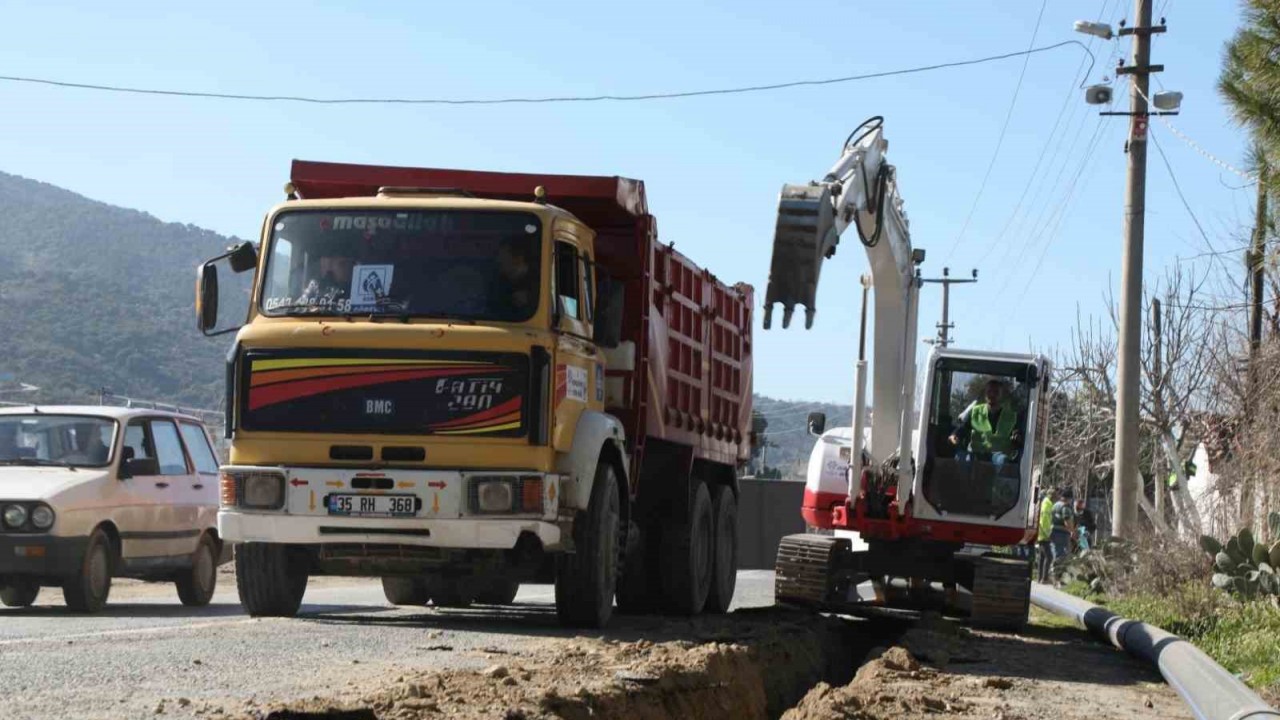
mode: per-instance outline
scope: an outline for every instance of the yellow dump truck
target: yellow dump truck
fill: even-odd
[[[312,575],[376,576],[393,604],[511,603],[521,583],[554,576],[557,612],[565,625],[601,626],[619,609],[690,613],[726,611],[733,595],[736,558],[737,469],[750,453],[752,288],[725,285],[659,240],[641,182],[624,178],[518,174],[294,162],[287,200],[267,213],[260,242],[239,245],[198,269],[197,314],[204,333],[237,332],[226,365],[229,464],[221,468],[219,533],[236,545],[239,598],[251,615],[294,615]],[[248,316],[242,328],[219,328],[218,268],[255,272]]]

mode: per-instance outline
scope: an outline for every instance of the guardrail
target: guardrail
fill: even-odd
[[[1251,720],[1280,719],[1280,712],[1269,706],[1252,690],[1188,641],[1154,626],[1122,617],[1101,607],[1041,584],[1032,584],[1031,600],[1033,604],[1055,614],[1074,619],[1100,638],[1156,666],[1167,683],[1182,697],[1197,720]]]

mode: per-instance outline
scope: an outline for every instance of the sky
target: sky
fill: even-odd
[[[1128,0],[1044,0],[1009,0],[870,2],[859,1],[569,2],[188,3],[0,2],[6,24],[0,75],[207,92],[321,96],[481,98],[646,93],[755,85],[874,72],[974,58],[1078,39],[1087,43],[1098,61],[1086,79],[1088,59],[1076,45],[1030,56],[1015,100],[1023,58],[934,72],[765,93],[638,102],[479,106],[328,106],[128,95],[0,82],[0,170],[59,185],[92,198],[245,238],[257,236],[264,211],[281,199],[291,159],[530,172],[613,175],[644,179],[661,238],[727,282],[750,282],[763,302],[779,189],[825,175],[849,132],[869,115],[882,115],[916,247],[927,249],[925,276],[979,270],[979,283],[954,287],[951,308],[956,346],[1048,353],[1067,344],[1077,319],[1106,316],[1105,296],[1119,278],[1126,163],[1124,118],[1099,118],[1079,86],[1112,80],[1117,59],[1129,53],[1129,40],[1096,41],[1072,31],[1073,20],[1133,21]],[[1206,256],[1247,242],[1254,191],[1152,119],[1152,130],[1205,234],[1201,234],[1177,195],[1156,146],[1150,146],[1145,267],[1149,285],[1177,262],[1219,280],[1223,303],[1239,302],[1240,255]],[[851,233],[823,270],[814,329],[755,329],[755,390],[778,398],[841,401],[851,398],[858,312],[857,277],[867,270],[865,256]],[[1153,60],[1166,65],[1159,81],[1186,96],[1173,126],[1219,160],[1243,166],[1243,136],[1215,90],[1222,49],[1240,20],[1233,0],[1154,0],[1170,29],[1154,39]],[[922,293],[920,337],[932,336],[942,304],[938,285]],[[1121,81],[1114,110],[1126,109],[1127,86]]]

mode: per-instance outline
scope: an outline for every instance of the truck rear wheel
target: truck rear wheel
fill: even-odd
[[[308,571],[287,545],[274,543],[243,543],[235,548],[235,562],[238,592],[242,605],[250,616],[292,617],[297,614],[308,582]]]
[[[28,607],[34,603],[40,591],[40,585],[31,580],[20,578],[12,578],[8,583],[0,587],[0,602],[8,607],[21,608]]]
[[[425,582],[421,578],[399,577],[382,577],[381,582],[386,600],[396,606],[417,606],[426,605],[431,599]]]
[[[602,459],[597,466],[588,511],[580,515],[573,528],[575,552],[558,555],[555,588],[557,613],[561,624],[567,626],[597,628],[607,624],[612,614],[620,552],[621,516],[616,472],[610,463]]]
[[[731,487],[726,485],[716,485],[712,492],[713,538],[713,553],[712,574],[709,592],[704,610],[709,613],[726,613],[732,600],[736,584],[736,577],[738,556],[737,539],[737,515],[736,496]]]
[[[663,529],[662,546],[663,573],[662,580],[665,605],[670,612],[683,615],[694,615],[702,611],[706,603],[712,582],[714,535],[714,523],[710,493],[705,483],[699,482],[693,493],[688,516],[674,520]]]

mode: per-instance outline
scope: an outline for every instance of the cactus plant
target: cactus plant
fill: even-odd
[[[1267,517],[1271,540],[1270,546],[1254,537],[1250,529],[1245,528],[1224,543],[1209,536],[1201,536],[1200,547],[1213,558],[1214,575],[1211,582],[1214,587],[1231,593],[1245,599],[1251,599],[1261,596],[1270,597],[1274,603],[1280,604],[1280,550],[1280,513],[1274,512]]]

